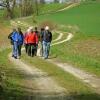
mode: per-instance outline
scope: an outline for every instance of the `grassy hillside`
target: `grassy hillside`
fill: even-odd
[[[93,73],[98,76],[100,76],[100,45],[100,27],[99,29],[100,21],[100,12],[99,14],[100,7],[100,3],[98,2],[99,3],[93,2],[95,3],[85,3],[81,4],[78,6],[65,11],[49,15],[41,16],[38,17],[39,22],[40,21],[49,20],[59,24],[59,25],[63,25],[62,24],[66,26],[66,28],[62,30],[70,31],[75,33],[74,36],[73,40],[69,42],[65,43],[62,45],[54,46],[52,49],[52,53],[58,56],[57,57],[57,58],[65,62],[69,62],[69,63],[79,67],[91,73]],[[78,31],[79,32],[74,32],[77,30],[75,30],[77,27]],[[63,47],[64,47],[66,52],[63,51]],[[70,28],[71,27],[73,28]],[[71,29],[68,29],[69,28]]]
[[[51,3],[49,4],[41,4],[39,8],[39,13],[42,14],[53,12],[63,8],[69,5],[70,4],[64,3],[59,4],[61,3]]]
[[[38,19],[41,21],[46,20],[51,20],[59,24],[70,25],[75,25],[79,27],[81,33],[92,34],[99,34],[100,32],[99,26],[100,24],[100,12],[99,14],[100,7],[100,3],[92,3],[88,4],[81,4],[81,5],[68,10],[65,10],[65,11],[49,15],[41,16],[40,15]]]
[[[93,73],[98,76],[100,76],[100,51],[100,45],[99,47],[100,41],[100,31],[99,27],[100,21],[100,16],[99,11],[100,7],[100,3],[96,3],[92,4],[81,4],[81,5],[71,9],[67,11],[63,11],[62,14],[60,13],[54,15],[54,19],[52,14],[50,17],[51,19],[57,21],[59,23],[69,25],[77,25],[79,27],[80,31],[78,33],[74,34],[74,37],[72,41],[65,43],[62,45],[56,46],[52,48],[52,52],[57,55],[59,59],[61,59],[65,62],[69,62],[69,63],[79,67],[91,73]],[[63,47],[64,47],[66,52],[63,52]]]

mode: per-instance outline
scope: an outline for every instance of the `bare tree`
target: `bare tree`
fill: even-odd
[[[16,2],[16,0],[1,0],[0,6],[5,7],[7,11],[7,18],[11,19],[12,17],[13,19],[13,12]]]
[[[20,0],[19,7],[19,9],[21,9],[20,13],[21,17],[24,16],[28,16],[32,14],[33,14],[34,10],[34,1],[32,0]]]

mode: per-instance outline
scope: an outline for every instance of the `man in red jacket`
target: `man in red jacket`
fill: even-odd
[[[38,37],[36,33],[32,31],[34,30],[32,28],[31,30],[26,39],[27,39],[28,47],[28,55],[33,57],[35,52],[36,46],[37,44],[38,46]]]

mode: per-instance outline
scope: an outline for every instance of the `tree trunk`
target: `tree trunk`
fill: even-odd
[[[13,14],[11,9],[10,6],[9,0],[6,0],[6,4],[7,14],[7,18],[12,19],[13,18]]]
[[[35,5],[37,17],[39,14],[38,3],[38,2],[39,1],[35,0]]]

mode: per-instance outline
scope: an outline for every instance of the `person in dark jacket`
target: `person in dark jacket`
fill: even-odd
[[[8,35],[8,39],[10,39],[10,42],[12,46],[12,57],[14,57],[14,42],[12,38],[12,34],[17,31],[16,30],[15,27],[12,32]]]
[[[21,30],[21,28],[18,28],[18,58],[20,58],[21,54],[21,49],[23,44],[24,38],[24,36]]]
[[[47,59],[49,55],[50,50],[50,46],[52,39],[52,34],[49,30],[49,27],[47,26],[46,25],[45,30],[43,36],[43,53],[44,59]]]

